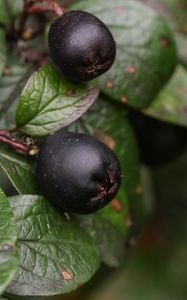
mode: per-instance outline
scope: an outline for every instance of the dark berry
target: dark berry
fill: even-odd
[[[130,117],[136,134],[140,152],[140,157],[142,162],[146,164],[151,166],[155,166],[165,164],[171,162],[184,152],[186,148],[187,142],[187,130],[180,126],[160,121],[137,112],[133,111]]]
[[[114,61],[116,53],[116,47],[115,42],[111,33],[104,23],[100,19],[85,11],[78,10],[76,11],[70,11],[57,18],[52,24],[49,32],[48,43],[50,56],[63,75],[71,80],[78,82],[91,80],[105,72],[111,67]]]
[[[113,199],[117,192],[120,184],[121,174],[120,164],[116,155],[110,148],[93,137],[82,134],[67,132],[60,132],[48,136],[41,147],[37,161],[37,177],[40,189],[43,193],[51,202],[65,211],[82,214],[88,214],[96,211],[102,208]]]

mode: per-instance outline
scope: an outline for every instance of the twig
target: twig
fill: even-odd
[[[55,0],[39,0],[36,2],[44,3],[48,4],[48,6],[42,5],[33,4],[33,5],[28,7],[27,10],[28,13],[34,13],[44,11],[53,11],[55,12],[57,16],[61,16],[65,11],[65,9],[64,9],[58,4],[57,3]]]
[[[20,16],[19,25],[18,36],[20,36],[22,37],[24,30],[25,24],[30,13],[38,13],[42,12],[51,11],[55,12],[58,17],[64,13],[67,10],[63,8],[54,0],[39,0],[35,1],[31,0],[24,0],[24,5],[23,10]],[[37,2],[40,3],[44,3],[44,5],[37,4]]]
[[[0,142],[4,143],[8,145],[16,151],[22,154],[27,155],[32,155],[32,156],[37,154],[39,150],[36,145],[34,145],[31,143],[24,142],[20,140],[16,140],[15,138],[11,136],[11,130],[0,130]]]

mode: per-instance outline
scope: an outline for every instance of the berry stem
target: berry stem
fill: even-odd
[[[0,130],[0,136],[10,136],[10,131],[6,130]]]
[[[45,3],[49,5],[47,6],[34,4],[31,6],[27,8],[27,12],[30,13],[40,12],[43,11],[53,11],[55,12],[57,16],[62,16],[65,11],[65,9],[64,9],[58,4],[57,3],[55,0],[39,0],[36,2]]]
[[[15,138],[11,136],[11,131],[15,131],[13,130],[0,130],[0,142],[4,143],[8,145],[16,151],[22,154],[27,155],[33,155],[37,154],[38,150],[38,148],[34,145],[27,144],[27,143],[20,140],[16,140]]]
[[[61,6],[57,4],[55,0],[47,0],[47,1],[51,7],[54,12],[59,16],[63,15],[64,11],[64,10]]]
[[[13,138],[6,136],[0,135],[0,142],[6,143],[7,144],[13,148],[17,151],[23,154],[28,154],[28,147],[23,143],[15,141]]]

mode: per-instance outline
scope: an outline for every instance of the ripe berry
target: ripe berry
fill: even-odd
[[[117,192],[120,184],[121,174],[120,164],[117,157],[113,151],[104,144],[90,136],[69,132],[60,132],[48,136],[41,147],[37,161],[37,170],[36,170],[38,182],[42,192],[51,202],[65,211],[82,214],[88,214],[96,211],[102,208],[113,199]]]
[[[133,112],[130,117],[136,134],[140,152],[140,157],[143,163],[152,166],[160,165],[171,162],[177,158],[185,150],[187,143],[187,130],[184,128],[177,125],[171,124],[157,120],[139,113],[137,112]]]
[[[114,61],[116,53],[116,47],[115,42],[111,33],[104,23],[101,20],[85,11],[78,10],[76,11],[70,11],[57,18],[52,24],[50,29],[48,38],[49,52],[52,59],[63,75],[71,80],[78,82],[91,80],[105,72],[111,67]]]

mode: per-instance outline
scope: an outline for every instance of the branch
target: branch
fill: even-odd
[[[32,155],[32,156],[37,154],[39,150],[35,144],[28,142],[24,142],[20,140],[16,140],[15,138],[11,136],[11,131],[5,130],[0,130],[0,142],[4,143],[8,145],[16,151],[22,154],[27,155]]]
[[[43,3],[48,5],[49,6],[41,5],[33,4],[32,6],[28,6],[27,8],[27,12],[30,13],[34,13],[44,11],[53,11],[55,12],[57,16],[61,16],[65,12],[65,8],[64,10],[55,0],[38,0],[37,2]]]

